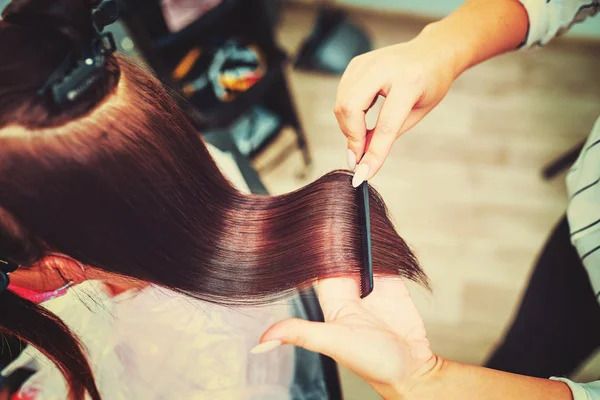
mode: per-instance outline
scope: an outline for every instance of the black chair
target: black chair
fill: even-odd
[[[582,141],[575,146],[559,156],[548,164],[542,168],[542,175],[545,180],[549,180],[553,178],[565,170],[571,167],[571,166],[577,159],[579,155],[585,144],[585,141]]]
[[[311,165],[311,156],[304,131],[293,102],[284,68],[289,58],[275,42],[272,19],[265,0],[226,0],[180,31],[172,34],[168,29],[158,0],[120,0],[121,19],[132,38],[139,52],[162,81],[179,93],[183,94],[182,82],[172,78],[173,70],[192,48],[199,46],[207,46],[216,38],[243,38],[257,44],[266,58],[267,70],[263,78],[249,89],[241,94],[233,101],[209,108],[203,106],[201,100],[193,97],[181,102],[187,102],[195,109],[192,115],[201,132],[227,128],[256,105],[264,106],[277,115],[280,121],[279,129],[247,156],[251,159],[263,151],[284,127],[290,127],[296,132],[297,146],[302,153],[304,163],[307,168]],[[197,76],[204,71],[200,69]]]

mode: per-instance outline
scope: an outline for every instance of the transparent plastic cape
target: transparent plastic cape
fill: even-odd
[[[266,328],[280,319],[291,316],[289,304],[279,304],[258,308],[227,308],[198,301],[168,290],[152,286],[139,291],[129,291],[112,299],[98,282],[87,282],[69,291],[68,295],[46,302],[44,306],[59,315],[83,341],[87,351],[103,399],[291,399],[290,388],[294,372],[294,349],[287,345],[266,354],[251,355],[250,351]],[[5,373],[19,366],[29,366],[38,371],[23,387],[23,393],[37,393],[34,399],[67,399],[65,381],[55,366],[37,350],[29,346]]]

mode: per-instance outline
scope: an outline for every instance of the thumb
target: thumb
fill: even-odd
[[[294,318],[281,321],[271,326],[263,335],[258,346],[254,350],[258,349],[265,344],[265,349],[271,349],[275,347],[279,344],[289,344],[300,347],[313,352],[321,353],[333,358],[338,354],[338,350],[343,349],[343,340],[339,340],[347,336],[346,332],[342,332],[343,327],[329,323],[315,322]]]

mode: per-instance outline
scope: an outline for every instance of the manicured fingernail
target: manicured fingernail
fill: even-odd
[[[352,183],[353,187],[358,187],[361,183],[365,181],[368,175],[369,171],[369,166],[366,164],[359,164],[355,171],[354,178],[353,176]]]
[[[356,156],[354,152],[352,150],[348,149],[347,158],[348,168],[353,172],[356,166]]]
[[[250,352],[253,354],[259,354],[267,352],[272,350],[280,346],[281,346],[282,342],[279,340],[272,340],[260,344],[254,347]]]

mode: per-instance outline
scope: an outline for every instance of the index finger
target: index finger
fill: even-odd
[[[379,86],[371,82],[346,90],[340,87],[336,101],[334,112],[340,128],[348,140],[348,148],[356,155],[356,161],[360,160],[363,155],[365,150],[367,129],[366,122],[366,114],[376,100],[380,91]]]
[[[401,92],[397,90],[391,90],[386,98],[380,113],[370,141],[365,154],[359,163],[368,165],[368,175],[359,177],[364,180],[368,180],[378,172],[388,155],[413,107],[416,102],[416,96]],[[352,184],[359,184],[358,180]]]

